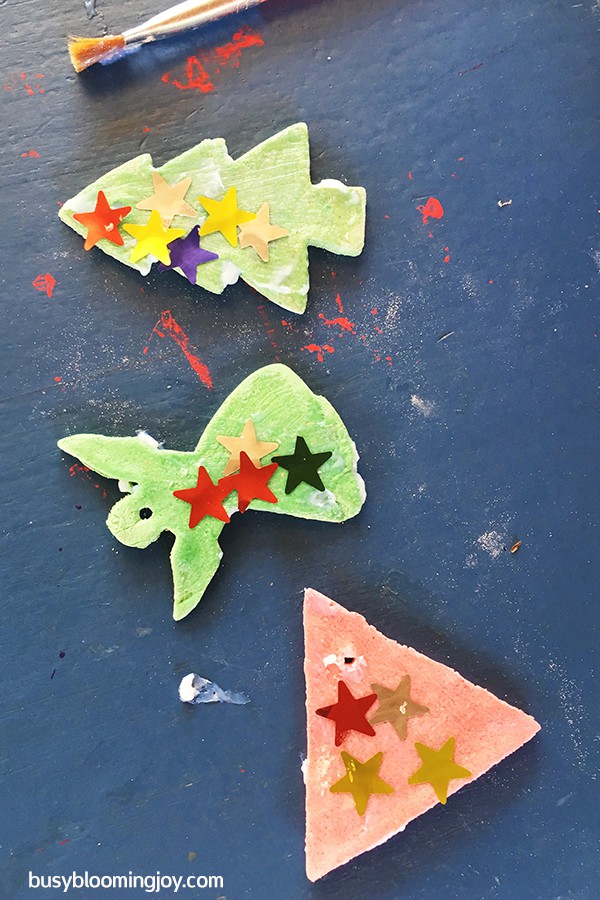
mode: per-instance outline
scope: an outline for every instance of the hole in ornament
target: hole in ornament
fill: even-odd
[[[354,663],[355,659],[354,657],[345,657],[344,659],[344,663],[348,665]]]
[[[140,510],[139,515],[141,519],[149,519],[153,514],[153,513],[152,509],[146,507],[141,509]]]

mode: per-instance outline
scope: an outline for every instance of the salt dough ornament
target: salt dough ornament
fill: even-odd
[[[59,217],[81,235],[86,230],[73,216],[80,211],[93,208],[99,189],[133,207],[128,219],[134,224],[144,224],[148,214],[134,207],[153,190],[153,173],[158,173],[171,184],[191,176],[188,196],[221,199],[235,186],[239,208],[256,213],[267,202],[272,221],[289,232],[288,236],[270,243],[268,263],[242,246],[232,247],[220,232],[208,235],[201,241],[204,248],[218,254],[219,259],[197,268],[196,285],[218,294],[240,278],[271,301],[292,312],[305,312],[309,287],[308,245],[350,256],[359,256],[364,244],[366,194],[363,187],[350,187],[331,179],[311,184],[308,132],[305,123],[298,123],[276,134],[235,160],[230,157],[224,139],[206,140],[155,170],[150,154],[144,154],[110,171],[64,204],[59,211]],[[102,250],[146,276],[152,264],[148,258],[132,261],[130,257],[134,242],[125,235],[125,246],[101,245]],[[176,214],[172,224],[188,231],[194,221]],[[201,227],[208,217],[199,209],[197,224]]]
[[[348,610],[314,590],[306,590],[304,604],[305,662],[307,726],[306,795],[306,871],[311,882],[400,832],[412,820],[481,775],[533,737],[539,729],[536,720],[461,677],[456,671],[384,636],[358,614]],[[342,680],[357,698],[380,686],[396,691],[406,675],[410,675],[409,698],[427,712],[408,718],[406,740],[400,739],[392,720],[377,721],[378,703],[370,709],[369,720],[374,727],[374,736],[351,731],[345,736],[343,751],[336,747],[330,721],[315,712],[331,703]],[[360,780],[353,792],[349,777],[351,772]]]
[[[214,486],[221,480],[232,453],[216,439],[220,435],[239,435],[250,418],[259,435],[274,442],[290,442],[301,429],[318,450],[324,445],[334,448],[334,453],[321,470],[326,489],[322,493],[305,484],[288,496],[285,491],[286,472],[279,467],[264,481],[265,472],[253,473],[245,465],[239,476],[229,475],[230,480],[241,476],[239,506],[329,522],[342,522],[358,513],[365,499],[364,484],[357,471],[358,454],[343,423],[329,402],[311,391],[305,383],[285,365],[273,364],[257,370],[243,381],[223,403],[207,425],[194,451],[186,452],[163,449],[146,434],[135,437],[110,437],[94,434],[79,434],[59,440],[59,447],[102,476],[117,479],[122,489],[131,491],[113,507],[106,523],[114,536],[128,546],[143,548],[156,540],[164,530],[176,536],[170,556],[174,585],[174,619],[180,620],[195,608],[218,568],[222,555],[218,540],[225,523],[209,513],[190,528],[190,504],[173,493],[198,487],[198,474],[202,466]],[[238,497],[235,488],[222,502],[228,517],[238,508]],[[250,499],[251,492],[261,494],[266,487],[277,498]],[[263,457],[260,468],[273,464]]]

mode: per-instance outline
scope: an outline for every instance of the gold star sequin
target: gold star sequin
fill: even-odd
[[[405,740],[407,736],[407,719],[428,713],[429,709],[413,701],[410,696],[410,676],[406,675],[402,679],[395,690],[390,689],[378,684],[372,684],[371,688],[376,694],[380,705],[368,721],[373,725],[383,722],[390,722],[396,731],[401,740]]]
[[[237,205],[237,193],[235,187],[231,187],[220,201],[204,196],[199,196],[198,199],[209,215],[207,219],[200,228],[200,236],[220,232],[234,248],[238,245],[238,239],[237,226],[249,221],[255,218],[255,214],[239,209]]]
[[[152,172],[154,193],[138,203],[136,208],[144,210],[155,210],[159,212],[164,226],[168,227],[176,215],[197,218],[197,211],[184,200],[192,181],[191,177],[186,178],[172,186],[157,172]]]
[[[252,247],[261,259],[266,262],[269,260],[269,246],[270,242],[289,235],[289,231],[276,225],[272,225],[269,220],[270,213],[269,204],[265,202],[260,208],[254,219],[249,222],[240,225],[239,243],[241,248]]]
[[[362,816],[365,812],[370,796],[374,794],[390,794],[394,792],[394,788],[380,778],[378,774],[383,758],[383,753],[379,752],[363,763],[344,751],[340,752],[346,768],[346,775],[330,787],[330,791],[334,793],[352,793],[358,814]]]
[[[231,455],[224,469],[223,477],[236,472],[240,467],[240,454],[244,451],[256,467],[260,467],[262,458],[280,446],[278,442],[258,441],[252,419],[248,419],[240,436],[236,437],[221,435],[215,439],[229,450]]]
[[[408,780],[408,784],[415,784],[430,783],[439,799],[443,805],[447,800],[449,780],[468,778],[473,775],[470,771],[454,762],[455,737],[452,737],[437,751],[418,742],[415,743],[415,747],[422,761],[422,765]]]

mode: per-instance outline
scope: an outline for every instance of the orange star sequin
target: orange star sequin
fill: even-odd
[[[97,244],[100,240],[105,239],[119,246],[123,245],[124,241],[118,230],[118,225],[131,210],[130,206],[111,208],[103,191],[99,189],[97,197],[95,210],[81,213],[73,213],[73,218],[88,229],[84,249],[89,250]]]

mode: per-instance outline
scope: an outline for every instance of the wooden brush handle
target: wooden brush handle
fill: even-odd
[[[147,20],[141,24],[122,33],[126,43],[139,43],[150,41],[189,28],[193,28],[229,14],[241,11],[258,4],[263,0],[187,0]]]

